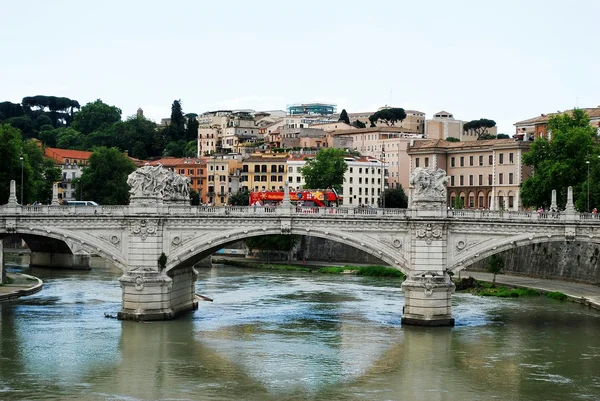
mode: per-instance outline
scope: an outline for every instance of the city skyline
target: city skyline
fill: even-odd
[[[377,3],[368,8],[361,2],[304,2],[302,7],[271,1],[252,3],[202,4],[186,1],[176,2],[177,8],[157,1],[91,4],[67,0],[35,5],[35,13],[30,12],[30,5],[2,0],[1,43],[7,58],[0,65],[0,72],[5,79],[0,92],[0,101],[20,102],[23,97],[41,94],[70,97],[83,105],[98,98],[123,110],[123,118],[134,114],[139,106],[147,117],[157,122],[170,115],[172,100],[181,99],[184,112],[200,113],[216,109],[284,110],[287,104],[306,102],[329,102],[350,113],[372,111],[387,105],[422,111],[429,118],[442,109],[453,113],[458,120],[489,118],[497,121],[499,133],[514,134],[514,122],[546,113],[600,105],[600,82],[594,78],[600,66],[600,57],[593,50],[600,30],[594,18],[600,11],[600,4],[589,0],[570,8],[558,1],[504,2],[500,8],[469,0],[454,4],[434,1],[423,4]]]

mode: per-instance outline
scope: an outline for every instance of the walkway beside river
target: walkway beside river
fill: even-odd
[[[29,275],[17,273],[7,273],[7,278],[12,282],[0,285],[0,302],[15,299],[24,296],[34,294],[42,289],[43,283],[40,279]]]
[[[567,281],[542,279],[501,274],[496,275],[496,284],[520,288],[530,288],[544,293],[551,292],[563,292],[572,301],[584,304],[596,309],[600,310],[600,286]],[[493,274],[489,273],[480,272],[462,271],[460,277],[466,277],[471,276],[476,279],[481,281],[492,282],[493,278]]]

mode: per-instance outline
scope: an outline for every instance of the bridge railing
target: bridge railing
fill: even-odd
[[[323,216],[330,218],[371,218],[376,219],[384,217],[403,218],[417,218],[421,215],[419,210],[401,209],[350,207],[334,207],[330,208],[293,206],[289,209],[280,207],[265,206],[198,206],[165,204],[145,209],[133,206],[68,206],[56,205],[14,206],[10,208],[6,205],[0,206],[0,215],[9,215],[13,214],[35,216],[56,216],[79,215],[114,216],[134,215],[144,213],[159,215],[184,216],[266,216],[270,215]],[[568,214],[563,211],[557,212],[476,210],[468,209],[449,209],[446,213],[447,218],[466,220],[475,219],[479,220],[536,221],[579,221],[589,223],[600,223],[600,214],[590,213],[576,213]]]

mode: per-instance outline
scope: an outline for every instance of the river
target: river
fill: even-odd
[[[579,305],[541,298],[503,299],[454,294],[454,308],[455,328],[402,327],[400,323],[403,297],[397,280],[248,269],[221,266],[199,270],[198,293],[213,298],[215,302],[201,302],[197,311],[175,321],[140,323],[105,318],[105,313],[116,315],[121,306],[120,271],[95,258],[91,272],[28,269],[26,258],[6,255],[9,270],[29,273],[45,280],[43,291],[11,303],[0,304],[0,400],[405,400],[442,401],[465,400],[600,400],[600,313]]]

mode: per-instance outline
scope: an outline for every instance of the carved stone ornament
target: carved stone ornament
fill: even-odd
[[[139,221],[130,221],[130,230],[131,234],[136,235],[140,235],[142,240],[146,240],[149,235],[155,235],[157,231],[157,225],[156,221],[143,219]]]
[[[291,234],[291,221],[289,220],[282,220],[281,223],[281,234],[283,235],[287,235]]]
[[[153,166],[147,164],[133,172],[128,176],[127,183],[130,187],[130,194],[134,202],[136,198],[142,199],[149,198],[157,198],[169,201],[188,201],[190,194],[190,178],[178,174],[170,170],[163,168],[161,164]]]
[[[446,172],[442,169],[418,168],[413,169],[410,179],[410,185],[414,187],[413,200],[417,201],[422,200],[435,201],[437,200],[446,201],[446,186],[448,179]]]
[[[396,248],[402,248],[403,245],[401,240],[397,239],[394,239],[392,243],[392,245]]]
[[[442,230],[439,228],[435,228],[431,225],[433,224],[428,223],[425,228],[421,228],[417,230],[417,237],[425,240],[428,245],[432,244],[433,239],[440,239],[442,235]]]
[[[466,242],[461,240],[462,241],[459,241],[456,245],[456,247],[458,251],[462,251],[466,246]]]

